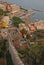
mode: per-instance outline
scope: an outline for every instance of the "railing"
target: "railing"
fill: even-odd
[[[9,51],[11,55],[12,59],[14,65],[24,65],[22,61],[21,61],[15,48],[11,43],[10,41],[9,44]]]

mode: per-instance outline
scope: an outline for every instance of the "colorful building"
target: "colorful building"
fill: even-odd
[[[4,16],[1,21],[0,23],[0,27],[8,27],[9,25],[9,16]]]
[[[6,8],[8,12],[9,10],[9,12],[12,11],[12,8],[10,4],[7,4]]]

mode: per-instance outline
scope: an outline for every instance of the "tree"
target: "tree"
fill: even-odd
[[[0,9],[0,15],[3,15],[3,9]]]
[[[20,58],[21,58],[24,63],[24,64],[28,64],[29,65],[29,50],[30,49],[26,48],[23,50],[18,50]]]
[[[9,14],[9,12],[8,11],[4,11],[4,16],[8,16]]]
[[[0,42],[0,60],[2,65],[5,65],[6,63],[6,59],[7,47],[7,40],[3,39],[1,39]]]
[[[24,23],[24,21],[18,17],[15,17],[15,15],[12,19],[12,20],[14,24],[14,26],[18,27],[20,23]]]
[[[27,34],[26,36],[27,37],[25,38],[30,40],[30,34]]]
[[[37,42],[41,40],[42,39],[44,39],[44,30],[36,30],[35,32],[31,33],[32,37],[31,36],[31,41],[36,43]]]
[[[32,45],[30,48],[26,48],[23,50],[18,50],[20,58],[23,59],[24,63],[26,64],[27,63],[29,65],[33,65],[44,64],[44,44],[38,45],[40,44],[36,44]]]
[[[3,41],[2,51],[3,49],[4,53],[6,53],[8,48],[7,49],[8,44],[7,46],[7,40],[5,38]]]
[[[41,44],[42,45],[35,44],[34,45],[30,47],[29,55],[29,59],[30,61],[33,65],[38,65],[40,63],[44,63],[44,43],[43,45]]]

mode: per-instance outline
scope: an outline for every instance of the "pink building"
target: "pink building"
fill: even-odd
[[[6,4],[8,5],[6,7],[7,11],[12,11],[12,8],[10,4]]]

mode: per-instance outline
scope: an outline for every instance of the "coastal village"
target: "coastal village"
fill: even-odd
[[[32,9],[28,10],[27,10],[23,8],[22,7],[15,4],[4,2],[0,2],[0,65],[44,65],[44,20],[38,20],[34,22],[32,22],[31,18],[32,14],[34,17],[34,14],[37,12]]]

